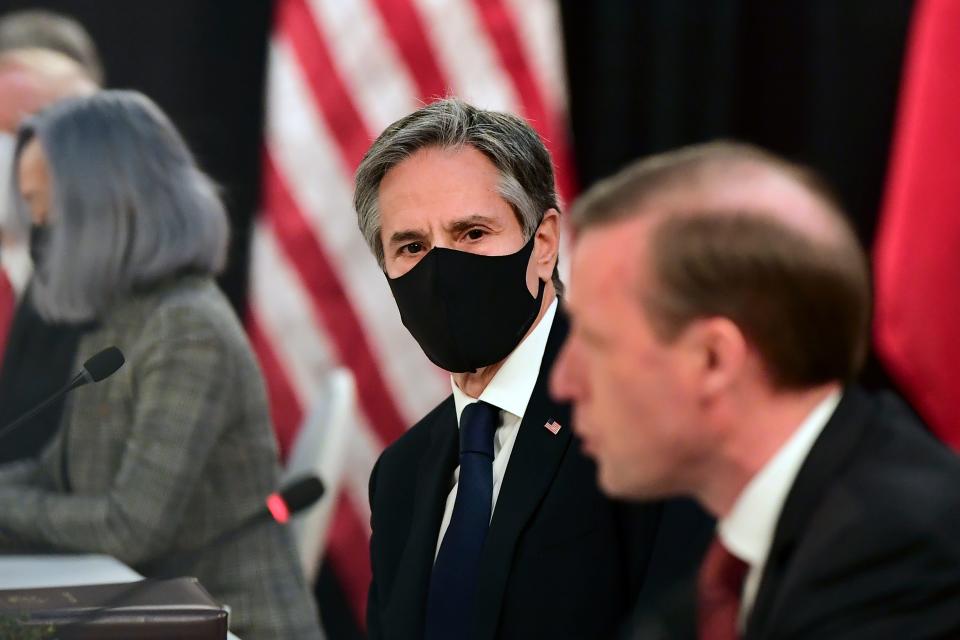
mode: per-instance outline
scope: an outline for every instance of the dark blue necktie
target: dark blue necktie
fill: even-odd
[[[497,426],[498,408],[484,402],[476,402],[464,407],[460,422],[460,467],[456,498],[450,522],[443,538],[431,575],[428,599],[425,632],[425,640],[449,640],[467,637],[479,570],[480,556],[489,525],[492,506],[492,487],[493,437]]]

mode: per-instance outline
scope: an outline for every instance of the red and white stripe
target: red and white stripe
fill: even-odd
[[[352,207],[352,174],[373,138],[389,123],[439,96],[456,95],[482,107],[513,111],[528,118],[553,151],[562,191],[569,198],[573,187],[565,117],[566,104],[557,7],[547,0],[277,0],[274,32],[270,42],[263,172],[263,211],[254,231],[248,328],[266,376],[278,439],[285,454],[325,377],[336,365],[350,368],[357,383],[357,422],[345,454],[345,473],[328,540],[328,555],[361,621],[369,579],[367,478],[379,452],[450,392],[448,377],[430,363],[402,325],[385,279],[359,233]]]

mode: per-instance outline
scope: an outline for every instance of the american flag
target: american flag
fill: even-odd
[[[268,383],[272,413],[281,449],[285,455],[331,369],[346,366],[355,378],[357,393],[356,422],[348,440],[340,485],[325,552],[359,621],[363,619],[370,574],[368,551],[369,530],[368,477],[379,452],[450,392],[448,376],[431,365],[402,325],[387,283],[358,231],[352,206],[352,175],[370,143],[389,123],[436,97],[454,95],[481,107],[515,112],[525,116],[542,135],[555,158],[562,193],[570,196],[572,181],[566,124],[566,103],[558,8],[553,0],[278,0],[269,52],[263,170],[263,207],[254,231],[248,328]]]

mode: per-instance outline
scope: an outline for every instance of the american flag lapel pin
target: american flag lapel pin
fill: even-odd
[[[550,419],[545,423],[544,427],[554,435],[557,435],[561,428],[560,424],[554,420]]]

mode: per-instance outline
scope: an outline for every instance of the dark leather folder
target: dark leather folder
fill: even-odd
[[[195,578],[178,578],[166,580],[146,580],[130,583],[26,589],[0,590],[0,640],[37,640],[44,638],[63,640],[133,640],[138,639],[225,640],[228,626],[226,609],[216,603]]]

